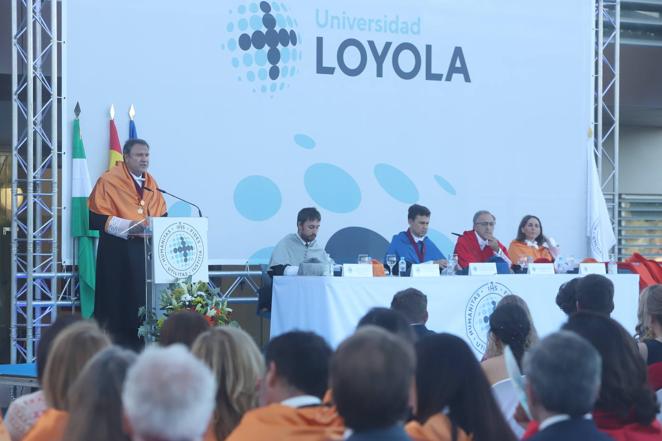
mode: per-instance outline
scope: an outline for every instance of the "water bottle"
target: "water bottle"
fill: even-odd
[[[609,258],[608,267],[608,274],[613,275],[618,274],[618,272],[617,259],[615,254],[610,254]]]
[[[404,257],[400,257],[400,259],[398,263],[398,275],[401,277],[406,276],[407,265],[405,259],[404,261]]]
[[[556,259],[555,261],[556,273],[561,274],[567,273],[567,269],[564,257],[559,255]]]

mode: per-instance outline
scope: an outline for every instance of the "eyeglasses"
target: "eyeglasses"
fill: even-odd
[[[492,221],[493,222],[477,222],[475,225],[483,227],[489,227],[487,226],[494,227],[496,224],[496,222]]]

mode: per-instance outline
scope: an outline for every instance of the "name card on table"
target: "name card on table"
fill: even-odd
[[[439,268],[438,264],[428,263],[421,264],[412,264],[410,273],[411,277],[439,277],[440,273],[439,272]]]
[[[488,262],[486,263],[470,263],[468,273],[470,275],[486,275],[491,276],[497,274],[497,267],[495,262]]]
[[[343,264],[343,268],[342,277],[373,277],[373,269],[372,264]]]
[[[604,263],[579,263],[579,275],[595,274],[606,275],[606,267]]]
[[[554,265],[551,263],[529,263],[528,266],[528,274],[535,275],[555,275]]]

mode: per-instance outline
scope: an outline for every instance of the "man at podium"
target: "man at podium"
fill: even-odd
[[[145,288],[144,233],[148,217],[167,216],[167,207],[154,178],[146,171],[149,165],[149,145],[143,139],[130,139],[123,145],[123,162],[119,162],[100,177],[94,187],[88,199],[90,214],[90,228],[101,231],[97,255],[96,287],[94,315],[101,325],[109,331],[117,344],[138,349],[140,345],[137,335],[139,324],[138,309],[145,304]]]

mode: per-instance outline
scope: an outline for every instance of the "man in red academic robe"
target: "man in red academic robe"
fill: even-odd
[[[464,232],[462,236],[458,238],[454,253],[457,254],[459,266],[466,269],[470,263],[478,263],[492,261],[504,260],[509,267],[511,263],[507,250],[504,245],[495,238],[493,234],[496,221],[495,216],[486,210],[481,210],[476,213],[473,218],[473,229]]]
[[[146,141],[139,139],[129,139],[123,147],[123,162],[119,163],[103,174],[98,180],[88,200],[90,215],[90,228],[100,230],[97,263],[94,316],[100,324],[110,332],[114,340],[118,344],[136,349],[141,346],[136,333],[139,326],[138,308],[145,305],[145,279],[144,240],[141,236],[144,232],[148,217],[158,217],[167,215],[165,202],[153,177],[146,171],[149,165],[149,146]]]

